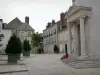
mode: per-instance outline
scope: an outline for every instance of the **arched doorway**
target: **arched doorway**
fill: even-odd
[[[59,49],[57,45],[54,45],[54,53],[59,53]]]

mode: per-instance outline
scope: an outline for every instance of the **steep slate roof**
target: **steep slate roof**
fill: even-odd
[[[28,31],[34,31],[34,30],[28,23],[24,23],[16,30]]]
[[[23,23],[16,17],[16,18],[12,20],[12,21],[7,24],[7,29],[16,29],[20,27]]]

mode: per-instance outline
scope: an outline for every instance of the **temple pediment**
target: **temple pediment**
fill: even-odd
[[[73,5],[72,7],[71,5],[65,17],[67,18],[68,17],[78,12],[83,11],[88,11],[86,12],[91,11],[92,8],[90,7],[78,6]]]
[[[75,20],[82,16],[86,16],[84,17],[92,15],[91,14],[91,12],[92,8],[90,7],[79,6],[73,5],[72,7],[71,5],[68,11],[65,16],[66,19],[67,17],[67,21],[70,22]]]

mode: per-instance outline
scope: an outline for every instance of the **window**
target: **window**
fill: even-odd
[[[23,36],[24,32],[21,32],[21,36]]]
[[[49,37],[50,35],[50,30],[49,32]]]
[[[56,28],[54,31],[54,34],[56,34]]]
[[[31,32],[28,32],[28,36],[32,35],[31,34]]]
[[[50,37],[50,34],[49,35]]]

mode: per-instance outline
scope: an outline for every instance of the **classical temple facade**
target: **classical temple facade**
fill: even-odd
[[[70,7],[65,17],[66,18],[68,19],[66,20],[68,24],[67,23],[68,27],[68,54],[81,59],[87,58],[91,58],[100,59],[100,0],[71,0],[73,1],[73,5],[71,6]]]

